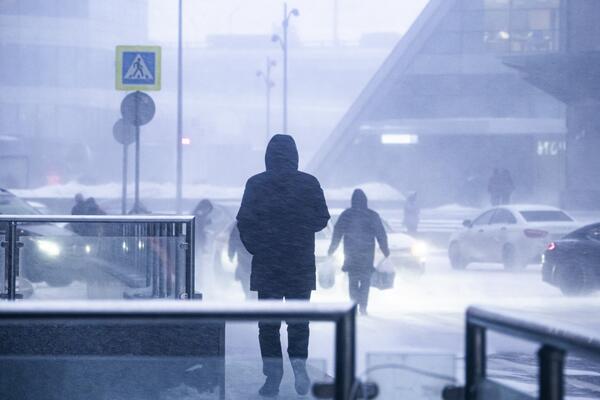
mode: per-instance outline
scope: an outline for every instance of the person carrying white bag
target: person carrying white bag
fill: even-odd
[[[395,275],[395,268],[390,258],[386,257],[379,262],[375,267],[375,271],[371,277],[371,286],[381,290],[391,289],[394,285]]]
[[[390,254],[386,232],[380,217],[376,212],[368,208],[368,198],[361,189],[356,189],[352,195],[351,208],[345,210],[338,219],[335,225],[331,244],[328,252],[330,256],[334,254],[342,239],[344,243],[344,264],[342,270],[348,273],[350,298],[358,304],[360,313],[366,316],[371,278],[375,270],[374,265],[375,239],[386,259]]]

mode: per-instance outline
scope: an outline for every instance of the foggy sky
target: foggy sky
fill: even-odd
[[[184,41],[189,45],[193,45],[211,34],[270,34],[279,27],[282,16],[282,0],[183,0],[184,16]],[[365,33],[376,32],[392,32],[404,34],[429,0],[338,0],[339,16],[339,36],[340,40],[356,41]],[[334,0],[289,0],[288,8],[299,8],[301,16],[293,22],[293,27],[303,41],[329,41],[333,38]],[[149,38],[158,42],[175,42],[177,37],[177,1],[149,0]]]

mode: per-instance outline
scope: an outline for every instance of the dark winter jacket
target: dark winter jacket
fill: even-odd
[[[251,279],[251,290],[286,294],[291,290],[298,291],[315,290],[315,233],[323,229],[330,218],[322,190],[316,178],[308,174],[298,171],[298,154],[293,137],[286,135],[275,135],[268,144],[265,157],[266,171],[250,178],[247,182],[240,209],[237,218],[240,236],[247,250],[253,255]]]
[[[351,208],[345,210],[340,216],[335,225],[331,245],[328,253],[332,254],[337,248],[341,240],[344,239],[344,254],[345,258],[344,263],[343,270],[348,272],[363,273],[371,273],[373,270],[375,246],[376,239],[381,250],[386,257],[390,255],[386,232],[378,213],[368,208],[368,201],[365,194],[362,190],[358,189],[353,192],[351,203]]]

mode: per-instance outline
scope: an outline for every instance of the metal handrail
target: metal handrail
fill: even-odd
[[[133,215],[129,216],[115,215],[12,215],[4,214],[0,216],[0,222],[25,222],[29,223],[33,222],[54,223],[70,222],[79,223],[89,222],[104,223],[166,223],[170,222],[177,223],[192,223],[195,217],[191,215],[182,216],[178,215],[169,216],[161,215]]]
[[[200,302],[174,302],[154,300],[121,302],[113,301],[76,301],[72,302],[60,301],[41,302],[35,301],[19,303],[0,303],[0,321],[47,320],[66,320],[70,319],[99,321],[115,319],[129,322],[148,319],[154,322],[166,320],[250,321],[265,320],[297,320],[326,321],[335,323],[335,399],[349,400],[355,379],[356,306],[352,303],[326,304],[300,302],[288,302],[284,303],[267,301],[253,302],[238,306]]]
[[[456,388],[448,387],[444,393],[444,399],[457,399],[476,400],[480,399],[479,392],[490,389],[511,391],[514,396],[520,396],[524,398],[531,398],[530,396],[517,392],[487,378],[486,341],[486,331],[490,330],[513,337],[541,344],[538,354],[539,376],[539,399],[548,400],[563,400],[565,395],[564,386],[564,370],[566,354],[569,352],[600,361],[600,337],[595,335],[576,332],[571,329],[548,325],[543,322],[530,318],[525,319],[510,313],[492,311],[475,307],[469,307],[466,314],[465,370],[466,376],[465,388]],[[489,398],[489,393],[486,398],[492,400],[496,397]]]
[[[151,227],[150,232],[159,236],[175,235],[174,231],[169,233],[166,227],[154,229],[151,224],[173,224],[173,231],[176,225],[184,229],[186,242],[181,244],[185,250],[185,280],[184,285],[185,289],[181,296],[186,299],[192,299],[197,297],[195,290],[195,216],[134,215],[130,216],[102,215],[0,215],[0,223],[6,224],[6,237],[2,245],[5,249],[5,278],[7,293],[3,296],[9,300],[17,299],[16,282],[19,260],[19,250],[22,245],[19,241],[17,226],[21,224],[50,223],[70,223],[125,224],[147,226]]]
[[[530,318],[526,320],[521,317],[505,312],[497,312],[481,308],[471,307],[467,310],[467,323],[479,326],[501,333],[522,339],[541,343],[559,348],[563,350],[598,360],[600,362],[600,336],[596,336],[574,331],[570,328],[566,328],[554,326],[550,326],[534,319]]]

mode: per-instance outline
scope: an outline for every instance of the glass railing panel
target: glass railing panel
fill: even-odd
[[[366,357],[367,375],[367,381],[376,383],[379,388],[379,398],[384,399],[393,398],[417,400],[439,400],[445,386],[455,384],[456,380],[456,354],[414,353],[387,353],[367,353]]]
[[[182,298],[186,296],[186,253],[185,238],[174,224],[162,224],[76,223],[64,224],[45,223],[41,224],[23,224],[19,226],[19,241],[22,245],[19,251],[19,281],[32,285],[31,293],[25,298],[40,299],[101,299],[146,298]]]

